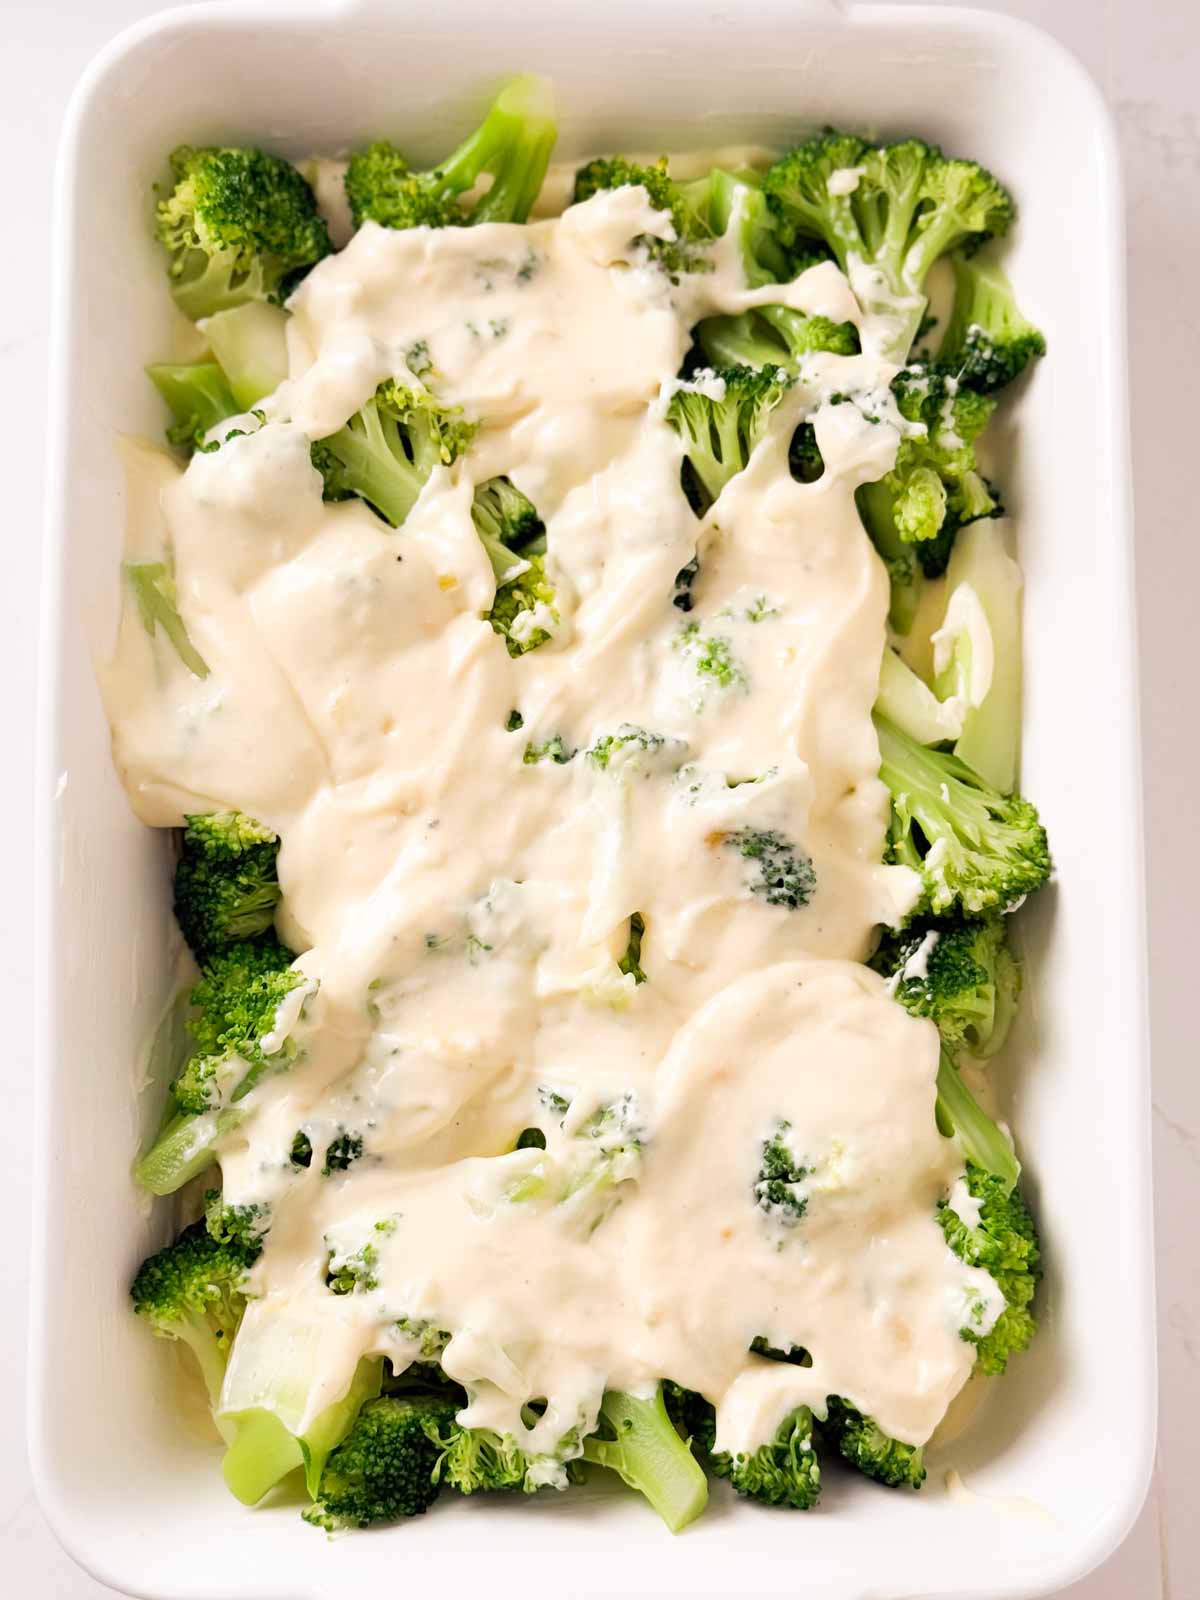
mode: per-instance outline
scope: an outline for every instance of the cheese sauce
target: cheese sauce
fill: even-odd
[[[887,577],[855,513],[854,488],[890,467],[899,432],[828,398],[847,387],[886,389],[895,369],[835,266],[753,293],[718,245],[712,270],[671,281],[634,240],[671,231],[640,189],[620,189],[531,224],[391,232],[369,224],[313,271],[290,302],[290,378],[264,406],[267,421],[180,469],[160,452],[132,446],[131,558],[172,560],[182,619],[211,673],[197,679],[128,605],[104,686],[116,761],[136,811],[151,826],[179,826],[188,812],[238,807],[280,832],[281,931],[311,983],[275,1029],[296,1055],[245,1099],[220,1152],[225,1201],[270,1203],[273,1221],[226,1381],[226,1410],[266,1399],[298,1430],[345,1391],[360,1357],[383,1352],[399,1367],[433,1350],[470,1396],[464,1420],[515,1435],[554,1483],[609,1386],[644,1392],[667,1375],[717,1403],[719,1448],[753,1449],[793,1406],[841,1394],[911,1444],[928,1438],[973,1365],[958,1327],[995,1285],[947,1251],[935,1210],[964,1169],[960,1148],[935,1130],[936,1031],[906,1014],[865,966],[875,930],[912,904],[912,874],[880,864],[888,809],[871,717],[889,608]],[[698,521],[680,488],[681,444],[665,413],[696,320],[769,299],[860,324],[864,355],[810,357],[746,470]],[[418,376],[480,427],[456,464],[435,470],[403,528],[393,532],[360,501],[326,504],[308,452],[393,375]],[[545,521],[556,612],[548,643],[514,659],[486,619],[496,584],[470,517],[474,484],[502,472],[530,496]],[[786,839],[816,879],[806,904],[774,903],[740,839],[765,830]],[[826,470],[812,485],[789,477],[788,440],[803,417],[813,419]],[[801,1175],[782,1204],[757,1187],[765,1141],[781,1138]],[[321,1152],[342,1132],[361,1135],[365,1153],[343,1171],[322,1172]],[[371,1262],[347,1295],[325,1286],[331,1259]],[[751,1354],[757,1339],[810,1352],[808,1367]],[[687,614],[672,603],[677,573],[699,559]],[[639,981],[623,960],[635,914],[643,923]],[[630,727],[646,731],[597,762],[596,742]],[[316,1152],[308,1170],[288,1161],[299,1129]],[[286,1403],[271,1382],[285,1368],[298,1376]],[[556,737],[565,760],[525,758]],[[528,1127],[545,1142],[513,1149]]]

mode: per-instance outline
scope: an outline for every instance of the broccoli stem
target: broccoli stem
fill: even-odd
[[[672,1533],[677,1533],[704,1511],[708,1494],[706,1475],[672,1423],[666,1410],[661,1383],[649,1400],[618,1391],[606,1391],[601,1406],[601,1421],[615,1436],[610,1439],[593,1435],[583,1442],[584,1459],[617,1472],[627,1484],[645,1496]]]
[[[452,191],[463,192],[472,187],[482,172],[493,176],[491,188],[471,209],[471,223],[525,221],[539,193],[557,133],[552,96],[545,80],[527,73],[516,78],[502,90],[481,124],[437,170]]]
[[[957,738],[963,728],[962,710],[939,699],[927,685],[890,646],[885,646],[881,666],[879,690],[874,709],[922,745],[934,745]]]
[[[150,1193],[161,1196],[173,1193],[216,1161],[215,1144],[219,1134],[232,1129],[240,1119],[236,1112],[209,1112],[200,1113],[179,1113],[170,1118],[150,1149],[135,1165],[134,1174],[136,1182]]]
[[[943,1048],[940,1053],[937,1081],[937,1112],[940,1127],[948,1123],[958,1135],[968,1159],[996,1177],[1003,1185],[1006,1194],[1012,1191],[1020,1175],[1021,1168],[1010,1143],[998,1126],[987,1116],[970,1091],[947,1051]]]
[[[169,442],[191,450],[212,427],[241,410],[222,367],[217,362],[208,360],[193,363],[158,363],[147,366],[145,371],[166,403],[174,420],[166,432]]]
[[[287,377],[288,365],[286,334],[287,315],[280,307],[262,302],[250,303],[216,313],[204,323],[203,331],[237,402],[236,410],[245,411],[276,390]]]
[[[1019,566],[1008,554],[1002,526],[991,520],[977,521],[960,530],[947,572],[947,593],[951,593],[961,584],[969,584],[977,594],[991,634],[993,658],[992,681],[980,705],[967,709],[954,753],[1002,794],[1016,789],[1019,766],[1022,698],[1021,627],[1022,578]]]

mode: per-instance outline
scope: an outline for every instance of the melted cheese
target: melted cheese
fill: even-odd
[[[822,264],[788,285],[748,293],[730,256],[674,285],[632,241],[670,229],[631,188],[527,225],[393,232],[368,224],[309,276],[291,302],[289,379],[265,405],[267,423],[178,469],[157,451],[132,450],[137,506],[129,553],[173,560],[181,614],[211,673],[199,680],[127,610],[104,686],[117,765],[141,818],[174,827],[191,811],[238,807],[280,831],[281,931],[312,983],[275,1032],[291,1034],[294,1063],[248,1095],[219,1152],[227,1202],[270,1202],[274,1217],[226,1384],[228,1409],[262,1399],[264,1377],[294,1364],[312,1379],[277,1404],[297,1428],[343,1392],[363,1353],[413,1360],[421,1325],[450,1336],[441,1361],[470,1394],[465,1420],[511,1433],[550,1462],[593,1424],[606,1386],[644,1391],[665,1374],[716,1402],[720,1448],[752,1449],[794,1405],[844,1395],[902,1440],[925,1441],[968,1376],[974,1350],[958,1336],[967,1309],[994,1288],[950,1255],[934,1216],[964,1163],[934,1126],[936,1032],[908,1016],[863,965],[875,927],[907,909],[911,875],[881,865],[887,808],[871,717],[886,629],[888,580],[855,514],[853,490],[891,465],[899,433],[826,398],[848,386],[885,389],[893,372],[864,321],[861,357],[811,356],[750,464],[699,522],[680,490],[681,444],[664,415],[696,319],[770,299],[863,322],[844,277]],[[324,504],[308,443],[338,428],[385,377],[414,369],[480,427],[469,451],[432,475],[403,529],[391,532],[363,503]],[[485,619],[495,581],[469,516],[475,483],[508,473],[545,518],[558,617],[551,641],[515,660]],[[777,831],[812,859],[817,889],[799,909],[768,902],[735,843],[742,829]],[[756,1203],[763,1143],[780,1129],[805,1176],[793,1193],[804,1214]],[[816,484],[793,482],[785,462],[792,429],[811,416],[827,468]],[[651,730],[662,743],[596,764],[586,749],[625,724]],[[326,1268],[371,1244],[371,1287],[332,1295]],[[361,1133],[366,1153],[345,1171],[322,1175],[320,1153],[343,1130]],[[620,966],[634,912],[643,917],[642,984]],[[809,1368],[751,1355],[756,1337],[811,1352]],[[690,614],[671,605],[675,574],[700,553]],[[525,761],[525,748],[559,735],[571,761]],[[287,1161],[298,1128],[317,1152],[307,1172]],[[529,1126],[541,1127],[547,1148],[512,1149]],[[713,638],[726,668],[702,671]]]

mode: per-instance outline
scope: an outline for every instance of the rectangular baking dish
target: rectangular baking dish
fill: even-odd
[[[612,0],[591,8],[546,1],[235,3],[165,13],[116,40],[86,73],[69,112],[59,172],[39,777],[38,1184],[35,1231],[30,1432],[37,1489],[50,1521],[73,1557],[109,1585],[156,1600],[295,1600],[369,1592],[591,1595],[726,1596],[771,1592],[845,1600],[991,1600],[1049,1594],[1082,1575],[1117,1546],[1141,1505],[1152,1457],[1155,1406],[1142,888],[1120,194],[1112,129],[1098,92],[1073,60],[1039,31],[986,13],[927,7],[840,7],[831,0]],[[1009,260],[1024,306],[1049,335],[1050,353],[1011,415],[1019,437],[1002,474],[1027,573],[1027,728],[1023,787],[1039,802],[1055,849],[1059,881],[1022,920],[1029,994],[1005,1081],[1048,1256],[1040,1336],[963,1440],[935,1453],[922,1494],[893,1494],[833,1472],[819,1513],[775,1515],[717,1494],[708,1516],[674,1540],[637,1499],[592,1490],[531,1505],[497,1498],[450,1504],[395,1530],[329,1542],[299,1522],[294,1504],[247,1513],[223,1489],[215,1446],[182,1428],[171,1400],[172,1347],[150,1341],[127,1308],[130,1273],[168,1226],[134,1191],[128,1165],[158,1099],[135,1092],[144,1046],[170,983],[167,842],[134,822],[113,772],[92,663],[109,651],[116,615],[124,496],[115,448],[120,432],[157,434],[162,417],[140,367],[168,348],[173,314],[150,225],[149,190],[176,142],[258,142],[298,158],[386,132],[417,157],[436,157],[462,133],[500,79],[521,68],[549,74],[561,94],[561,156],[613,149],[781,143],[828,120],[896,136],[916,131],[989,165],[1014,189],[1022,211]],[[946,1490],[952,1468],[970,1492]]]

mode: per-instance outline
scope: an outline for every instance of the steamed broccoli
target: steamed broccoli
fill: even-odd
[[[501,91],[479,127],[445,160],[428,171],[414,172],[395,146],[380,140],[352,157],[344,183],[355,227],[369,220],[389,228],[438,227],[489,222],[525,222],[540,191],[557,132],[550,89],[543,79],[527,75],[514,79]],[[486,191],[468,205],[462,198],[486,175],[492,180]]]
[[[816,888],[816,875],[811,859],[799,852],[788,839],[776,831],[744,828],[724,836],[723,843],[752,865],[751,874],[744,884],[750,892],[761,897],[770,905],[796,910],[807,904]]]
[[[330,1532],[349,1527],[361,1527],[424,1513],[441,1492],[436,1476],[442,1452],[439,1435],[453,1423],[458,1402],[439,1393],[381,1397],[364,1404],[347,1436],[329,1456],[322,1471],[315,1504],[303,1513],[305,1520]]]
[[[434,1469],[434,1480],[464,1494],[520,1489],[532,1493],[539,1485],[530,1477],[531,1459],[510,1435],[501,1436],[488,1429],[464,1427],[452,1419],[438,1434],[436,1441],[441,1451]]]
[[[968,1160],[965,1181],[969,1195],[979,1206],[979,1221],[974,1227],[955,1212],[948,1201],[941,1204],[938,1219],[949,1247],[965,1264],[986,1270],[996,1282],[1004,1297],[1005,1307],[989,1331],[983,1334],[968,1325],[962,1329],[962,1337],[977,1346],[976,1370],[988,1375],[1003,1374],[1009,1357],[1026,1349],[1037,1327],[1030,1308],[1041,1274],[1039,1240],[1029,1209],[1018,1190],[1007,1188],[1001,1179]]]
[[[865,1475],[889,1487],[920,1487],[926,1475],[924,1464],[924,1447],[908,1445],[887,1435],[872,1417],[865,1416],[843,1397],[831,1396],[827,1402],[827,1414],[822,1427],[822,1436],[830,1441],[850,1464]]]
[[[270,1227],[272,1210],[268,1203],[249,1202],[226,1205],[220,1190],[207,1190],[204,1197],[205,1224],[210,1235],[219,1242],[240,1245],[248,1250],[257,1251]]]
[[[886,339],[887,353],[901,361],[906,357],[925,310],[923,291],[927,272],[937,258],[957,246],[970,246],[1006,231],[1013,214],[1012,199],[995,178],[977,163],[945,158],[937,147],[912,138],[895,144],[873,145],[855,136],[829,130],[806,141],[775,163],[763,178],[763,189],[779,220],[780,236],[785,248],[808,236],[821,239],[832,249],[841,268],[853,277],[856,266],[874,270],[883,288],[878,295],[865,291],[869,309],[884,309],[892,325]]]
[[[169,442],[190,454],[203,439],[210,428],[242,410],[234,396],[222,367],[214,359],[190,363],[160,363],[147,366],[146,372],[170,410],[173,420],[165,432]]]
[[[125,563],[124,570],[132,585],[143,626],[151,638],[160,627],[183,664],[196,678],[203,679],[209,676],[209,666],[192,643],[178,608],[178,598],[172,572],[165,562]]]
[[[952,258],[955,286],[953,308],[937,353],[937,365],[955,373],[961,386],[986,394],[992,394],[1017,378],[1031,361],[1045,355],[1046,344],[1042,333],[1020,313],[1011,285],[999,265],[990,260],[957,254]]]
[[[270,828],[239,811],[187,815],[180,859],[175,873],[174,910],[181,929],[200,966],[233,942],[247,940],[267,931],[272,925],[280,894],[277,872],[278,837]]]
[[[666,417],[684,441],[685,453],[682,484],[696,515],[703,516],[730,480],[745,468],[757,443],[763,437],[770,414],[781,401],[791,380],[781,367],[734,366],[717,372],[702,372],[692,384],[680,388],[671,396]]]
[[[327,1147],[321,1172],[321,1176],[328,1177],[335,1172],[344,1172],[364,1154],[364,1139],[359,1133],[344,1131],[336,1136]]]
[[[894,977],[896,998],[912,1013],[934,1021],[951,1056],[964,1049],[977,1058],[989,1058],[1002,1048],[1015,1015],[1021,973],[1008,945],[1005,916],[993,912],[981,918],[918,919],[899,932],[886,933],[870,965],[884,976]]]
[[[672,1532],[677,1533],[702,1512],[707,1502],[707,1481],[703,1470],[675,1427],[664,1403],[663,1384],[658,1385],[652,1397],[644,1398],[617,1391],[606,1391],[601,1404],[598,1431],[583,1441],[583,1459],[617,1472],[631,1487],[644,1495]]]
[[[599,192],[635,185],[644,188],[653,209],[669,213],[676,237],[670,241],[647,235],[638,240],[650,254],[670,275],[708,269],[707,248],[715,237],[711,216],[712,184],[710,176],[684,183],[671,179],[665,156],[653,164],[640,164],[621,157],[594,159],[576,172],[573,199],[578,204]]]
[[[696,339],[705,358],[716,368],[739,366],[781,368],[794,375],[806,355],[823,352],[846,356],[859,353],[859,333],[852,322],[835,322],[821,314],[809,314],[784,306],[761,306],[738,314],[707,318],[696,327]]]
[[[175,302],[195,320],[250,301],[282,301],[305,272],[333,248],[310,186],[289,162],[252,148],[194,148],[182,145],[171,154],[173,191],[157,205],[157,237],[171,256],[169,272]]]
[[[534,765],[547,760],[557,765],[567,765],[574,757],[577,752],[566,745],[561,734],[555,734],[538,743],[527,742],[522,757],[522,764],[527,765]]]
[[[807,1197],[798,1189],[809,1170],[797,1159],[787,1141],[790,1123],[780,1118],[762,1143],[760,1167],[753,1186],[754,1202],[766,1215],[783,1228],[792,1228],[803,1218],[807,1205]]]
[[[707,684],[725,689],[744,688],[747,681],[746,672],[735,654],[730,640],[721,634],[703,634],[698,623],[691,620],[681,628],[672,640],[672,645],[689,663],[702,685]]]
[[[641,965],[642,946],[645,932],[645,922],[641,913],[634,912],[629,919],[629,934],[625,952],[618,964],[620,971],[626,975],[632,975],[639,986],[647,981],[647,976]]]
[[[487,480],[476,487],[472,504],[472,520],[491,562],[498,586],[525,569],[528,557],[544,554],[546,549],[546,528],[533,503],[504,475]]]
[[[409,388],[387,379],[343,428],[312,445],[312,462],[323,477],[325,498],[335,500],[360,496],[394,529],[408,517],[434,467],[452,464],[470,444],[477,426],[463,419],[457,408],[442,407],[425,388]]]
[[[767,1505],[806,1510],[817,1505],[821,1486],[820,1466],[814,1443],[815,1433],[813,1414],[807,1406],[798,1406],[785,1417],[770,1440],[749,1454],[731,1455],[727,1452],[714,1452],[711,1461],[715,1475],[728,1479],[738,1494]]]
[[[559,621],[555,588],[547,579],[544,554],[533,552],[524,557],[528,564],[516,577],[506,582],[498,589],[491,608],[486,615],[494,631],[503,638],[509,655],[515,658],[546,643],[551,637],[551,630]]]
[[[183,1340],[196,1355],[212,1402],[217,1403],[229,1351],[244,1311],[246,1276],[261,1250],[261,1244],[215,1238],[202,1220],[184,1229],[175,1242],[149,1256],[140,1266],[130,1290],[134,1309],[160,1337]]]
[[[955,756],[920,745],[877,712],[874,718],[880,744],[880,776],[893,795],[887,859],[918,871],[924,885],[917,910],[941,913],[957,908],[973,916],[991,910],[1005,910],[1047,882],[1051,869],[1048,842],[1034,806],[1017,794],[1001,796]]]

